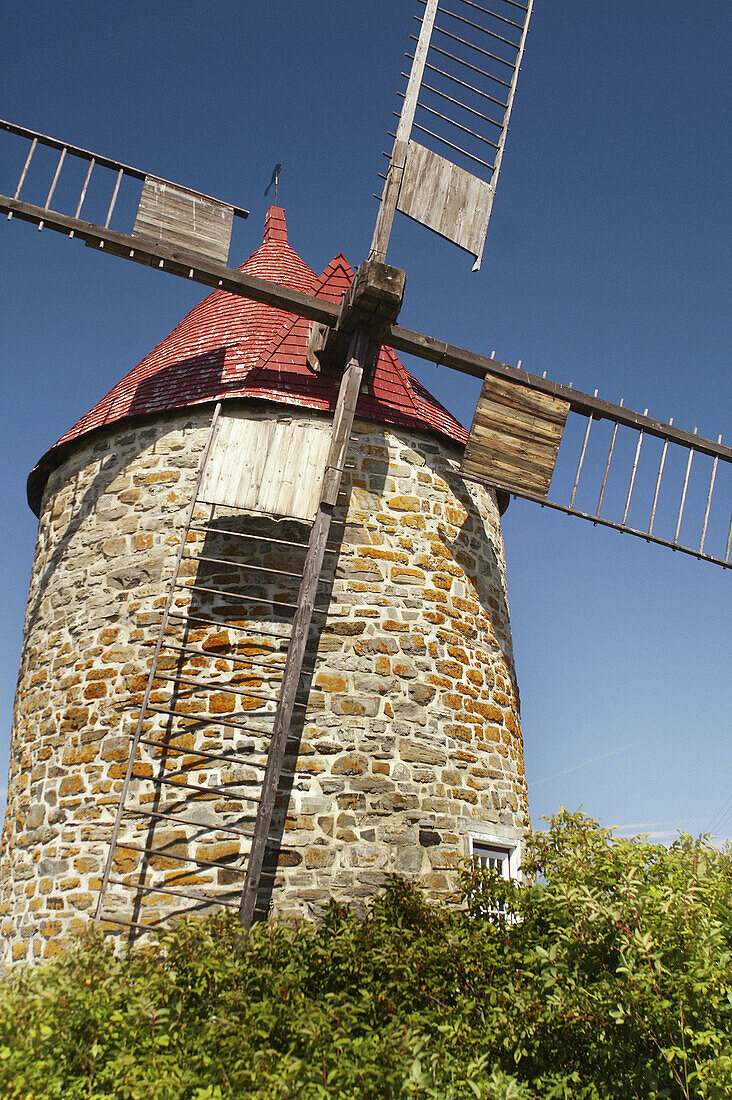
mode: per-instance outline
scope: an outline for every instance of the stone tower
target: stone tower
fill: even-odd
[[[331,571],[325,579],[327,608],[312,639],[305,698],[295,732],[291,785],[284,793],[266,906],[274,915],[313,914],[330,897],[356,901],[376,891],[391,871],[413,878],[434,895],[453,895],[459,861],[475,851],[499,853],[505,873],[515,873],[528,817],[517,692],[512,657],[498,501],[493,492],[461,480],[457,470],[467,433],[406,370],[392,351],[383,348],[373,382],[359,401]],[[8,802],[0,855],[0,922],[5,963],[51,956],[62,938],[93,914],[111,827],[176,551],[216,401],[246,421],[326,422],[335,400],[335,383],[307,366],[308,322],[217,290],[192,310],[173,332],[47,452],[28,478],[29,501],[39,520],[12,734]],[[273,652],[224,627],[203,624],[186,635],[194,671],[207,659],[222,685],[194,702],[211,720],[247,711],[246,687],[261,687],[263,674],[245,662]],[[337,302],[353,275],[342,254],[318,277],[289,246],[283,210],[270,208],[262,242],[243,270]],[[240,841],[210,831],[202,840],[164,822],[170,854],[190,852],[216,863],[238,856]],[[201,723],[185,736],[184,775],[202,780],[211,767],[194,750],[225,743],[232,733]],[[183,880],[208,897],[222,896],[242,880],[214,867]],[[260,590],[262,622],[278,622],[279,579]],[[155,896],[155,915],[180,910],[175,898]],[[266,557],[274,573],[288,569],[279,546]],[[207,543],[210,560],[231,547]],[[168,861],[158,858],[156,871],[164,875]],[[254,516],[246,531],[263,530]]]

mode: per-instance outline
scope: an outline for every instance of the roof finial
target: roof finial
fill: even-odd
[[[282,169],[282,164],[278,163],[274,166],[271,179],[264,193],[265,198],[267,196],[273,184],[274,184],[274,201],[273,205],[277,207],[278,181],[279,175]]]

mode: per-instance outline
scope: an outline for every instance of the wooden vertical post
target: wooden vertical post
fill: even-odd
[[[400,117],[371,245],[369,259],[384,262],[407,157],[409,139],[416,110],[418,97],[437,10],[438,0],[426,0],[425,10]]]
[[[340,485],[346,451],[351,432],[361,381],[368,352],[369,332],[359,327],[351,338],[347,365],[341,381],[334,417],[331,441],[319,507],[311,531],[272,732],[239,913],[240,920],[248,930],[253,923],[262,868],[280,781],[296,694],[300,680],[311,620],[333,512]]]

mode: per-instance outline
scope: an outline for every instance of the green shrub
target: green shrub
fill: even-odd
[[[729,856],[686,836],[669,848],[615,837],[582,815],[562,813],[527,843],[529,884],[518,887],[476,867],[466,867],[461,878],[465,905],[461,912],[426,903],[418,890],[395,878],[364,919],[333,903],[321,924],[259,925],[247,936],[229,915],[179,922],[152,947],[118,958],[93,928],[53,961],[6,977],[0,984],[0,1094],[10,1100],[163,1100],[419,1098],[426,1100],[619,1100],[694,1097],[715,1099],[732,1096],[732,875]],[[500,919],[479,916],[500,905]]]

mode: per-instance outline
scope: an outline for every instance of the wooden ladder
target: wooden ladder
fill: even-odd
[[[219,907],[236,909],[245,927],[267,912],[260,895],[261,881],[275,870],[265,866],[267,849],[281,847],[280,835],[271,835],[276,811],[281,811],[280,834],[291,784],[296,782],[296,745],[288,763],[288,741],[295,711],[304,716],[307,701],[300,681],[313,617],[324,622],[328,602],[316,603],[326,554],[337,555],[337,547],[328,543],[362,372],[358,357],[351,359],[342,379],[317,513],[310,524],[280,516],[257,515],[206,501],[201,490],[221,407],[215,411],[182,534],[125,769],[94,918],[104,923],[128,927],[131,938],[152,930],[174,915],[208,912]],[[181,905],[171,912],[170,897],[180,899]]]

